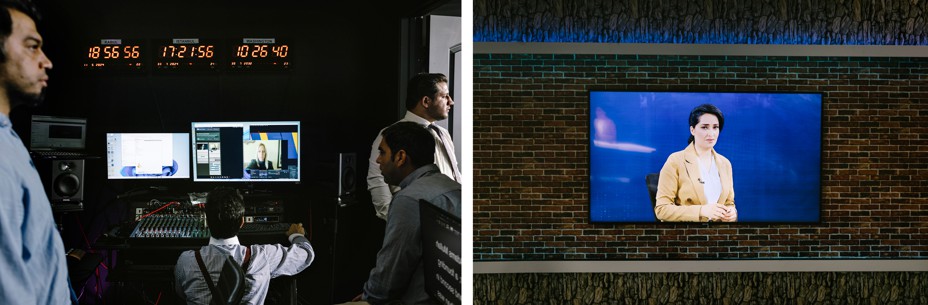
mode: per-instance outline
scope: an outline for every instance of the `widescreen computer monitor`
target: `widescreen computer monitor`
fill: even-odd
[[[300,121],[268,121],[266,122],[192,122],[194,166],[193,165],[194,181],[239,182],[300,182]]]
[[[107,147],[107,174],[109,179],[185,179],[190,178],[190,156],[187,150],[190,144],[189,133],[107,133],[106,137]]]

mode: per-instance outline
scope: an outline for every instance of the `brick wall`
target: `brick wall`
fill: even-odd
[[[474,54],[474,260],[657,259],[784,258],[928,258],[928,58],[787,57],[620,55]],[[682,224],[589,224],[589,138],[588,90],[726,91],[823,92],[822,223],[810,225]]]

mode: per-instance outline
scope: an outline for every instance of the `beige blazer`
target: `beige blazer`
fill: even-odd
[[[701,176],[694,144],[690,143],[684,150],[671,154],[661,169],[656,197],[655,213],[658,219],[662,221],[694,222],[701,221],[707,221],[708,219],[699,215],[700,208],[707,203],[703,185],[698,180]],[[718,169],[722,188],[718,203],[726,205],[734,206],[734,195],[731,164],[728,159],[717,153],[712,149]]]

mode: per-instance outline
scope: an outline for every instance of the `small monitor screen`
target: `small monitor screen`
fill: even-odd
[[[34,150],[85,150],[85,138],[86,134],[87,120],[83,118],[73,118],[49,116],[32,115],[32,123],[30,147]]]
[[[188,149],[190,141],[188,133],[107,133],[107,174],[109,179],[185,179],[190,178],[190,157]]]
[[[300,142],[299,137],[300,121],[275,121],[272,122],[192,122],[194,164],[193,169],[195,181],[286,182],[300,182]]]
[[[592,222],[674,222],[697,221],[703,217],[702,205],[708,202],[725,204],[726,213],[735,216],[725,220],[706,217],[707,221],[732,221],[752,223],[817,223],[820,219],[822,117],[822,93],[644,92],[591,91],[590,96],[590,216]],[[724,118],[722,126],[699,125],[703,116],[696,117],[696,126],[691,128],[690,117],[696,107],[706,104],[715,105]],[[698,159],[697,145],[704,148],[708,146],[718,158]],[[718,117],[710,114],[707,122]],[[688,145],[692,135],[694,146]]]

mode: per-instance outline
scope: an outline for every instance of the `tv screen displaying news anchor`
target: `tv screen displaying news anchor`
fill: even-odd
[[[723,222],[727,221],[757,223],[818,223],[820,218],[822,118],[822,94],[816,93],[651,92],[590,91],[590,216],[592,222]]]

